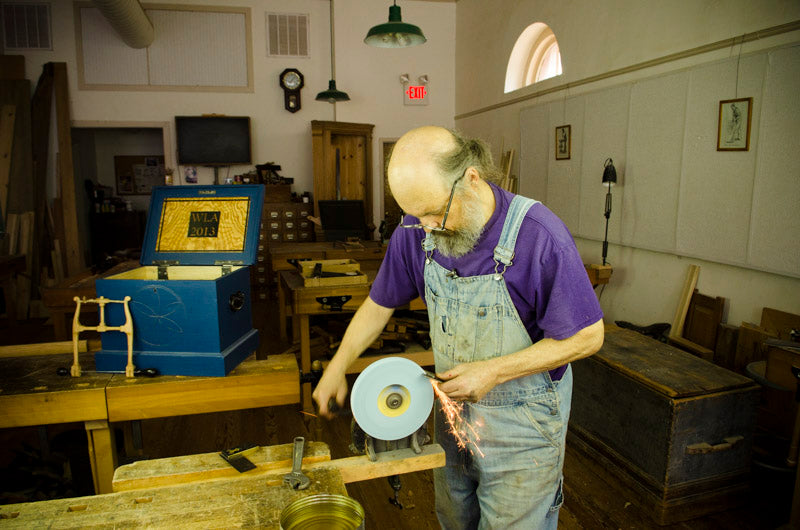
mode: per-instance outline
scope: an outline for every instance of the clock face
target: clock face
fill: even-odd
[[[283,75],[282,80],[285,87],[292,90],[299,88],[302,82],[300,75],[294,71],[289,71]]]

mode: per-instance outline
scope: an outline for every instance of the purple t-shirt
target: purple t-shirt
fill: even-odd
[[[561,220],[540,202],[530,208],[522,223],[517,241],[512,265],[506,269],[504,277],[510,296],[534,344],[544,338],[563,340],[601,319],[603,314],[570,232]],[[425,300],[424,269],[425,255],[420,244],[426,233],[421,229],[406,229],[397,227],[390,240],[385,257],[370,292],[370,298],[382,307],[393,308],[405,305],[418,296]],[[489,183],[494,193],[496,208],[473,251],[460,258],[448,258],[434,251],[433,259],[448,271],[455,269],[459,277],[493,274],[495,266],[493,251],[498,242],[513,194]],[[558,381],[565,370],[565,366],[550,372],[553,379]],[[407,216],[404,222],[410,224],[419,222],[415,217]]]

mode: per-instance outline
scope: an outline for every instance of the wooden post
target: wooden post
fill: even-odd
[[[686,316],[693,292],[696,286],[699,273],[700,267],[696,265],[690,265],[682,292],[679,301],[670,331],[669,337],[681,337],[682,335]]]
[[[12,149],[14,137],[14,131],[16,111],[16,106],[12,105],[3,105],[0,111],[0,214],[7,217],[8,195],[8,188],[10,176],[10,167],[12,155]]]
[[[63,216],[64,242],[64,249],[66,256],[67,276],[71,276],[79,273],[85,268],[78,230],[75,184],[74,180],[70,117],[66,63],[53,63],[56,109],[58,150],[59,154],[58,165],[60,180],[60,193]]]

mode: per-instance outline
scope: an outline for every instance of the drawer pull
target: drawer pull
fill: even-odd
[[[736,435],[724,438],[722,443],[714,445],[704,442],[694,444],[686,446],[686,454],[703,454],[719,452],[731,449],[745,438],[742,436]]]

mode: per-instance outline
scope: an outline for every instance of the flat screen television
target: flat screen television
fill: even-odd
[[[250,117],[216,116],[175,116],[177,142],[178,164],[183,165],[227,166],[232,165],[251,165]]]

